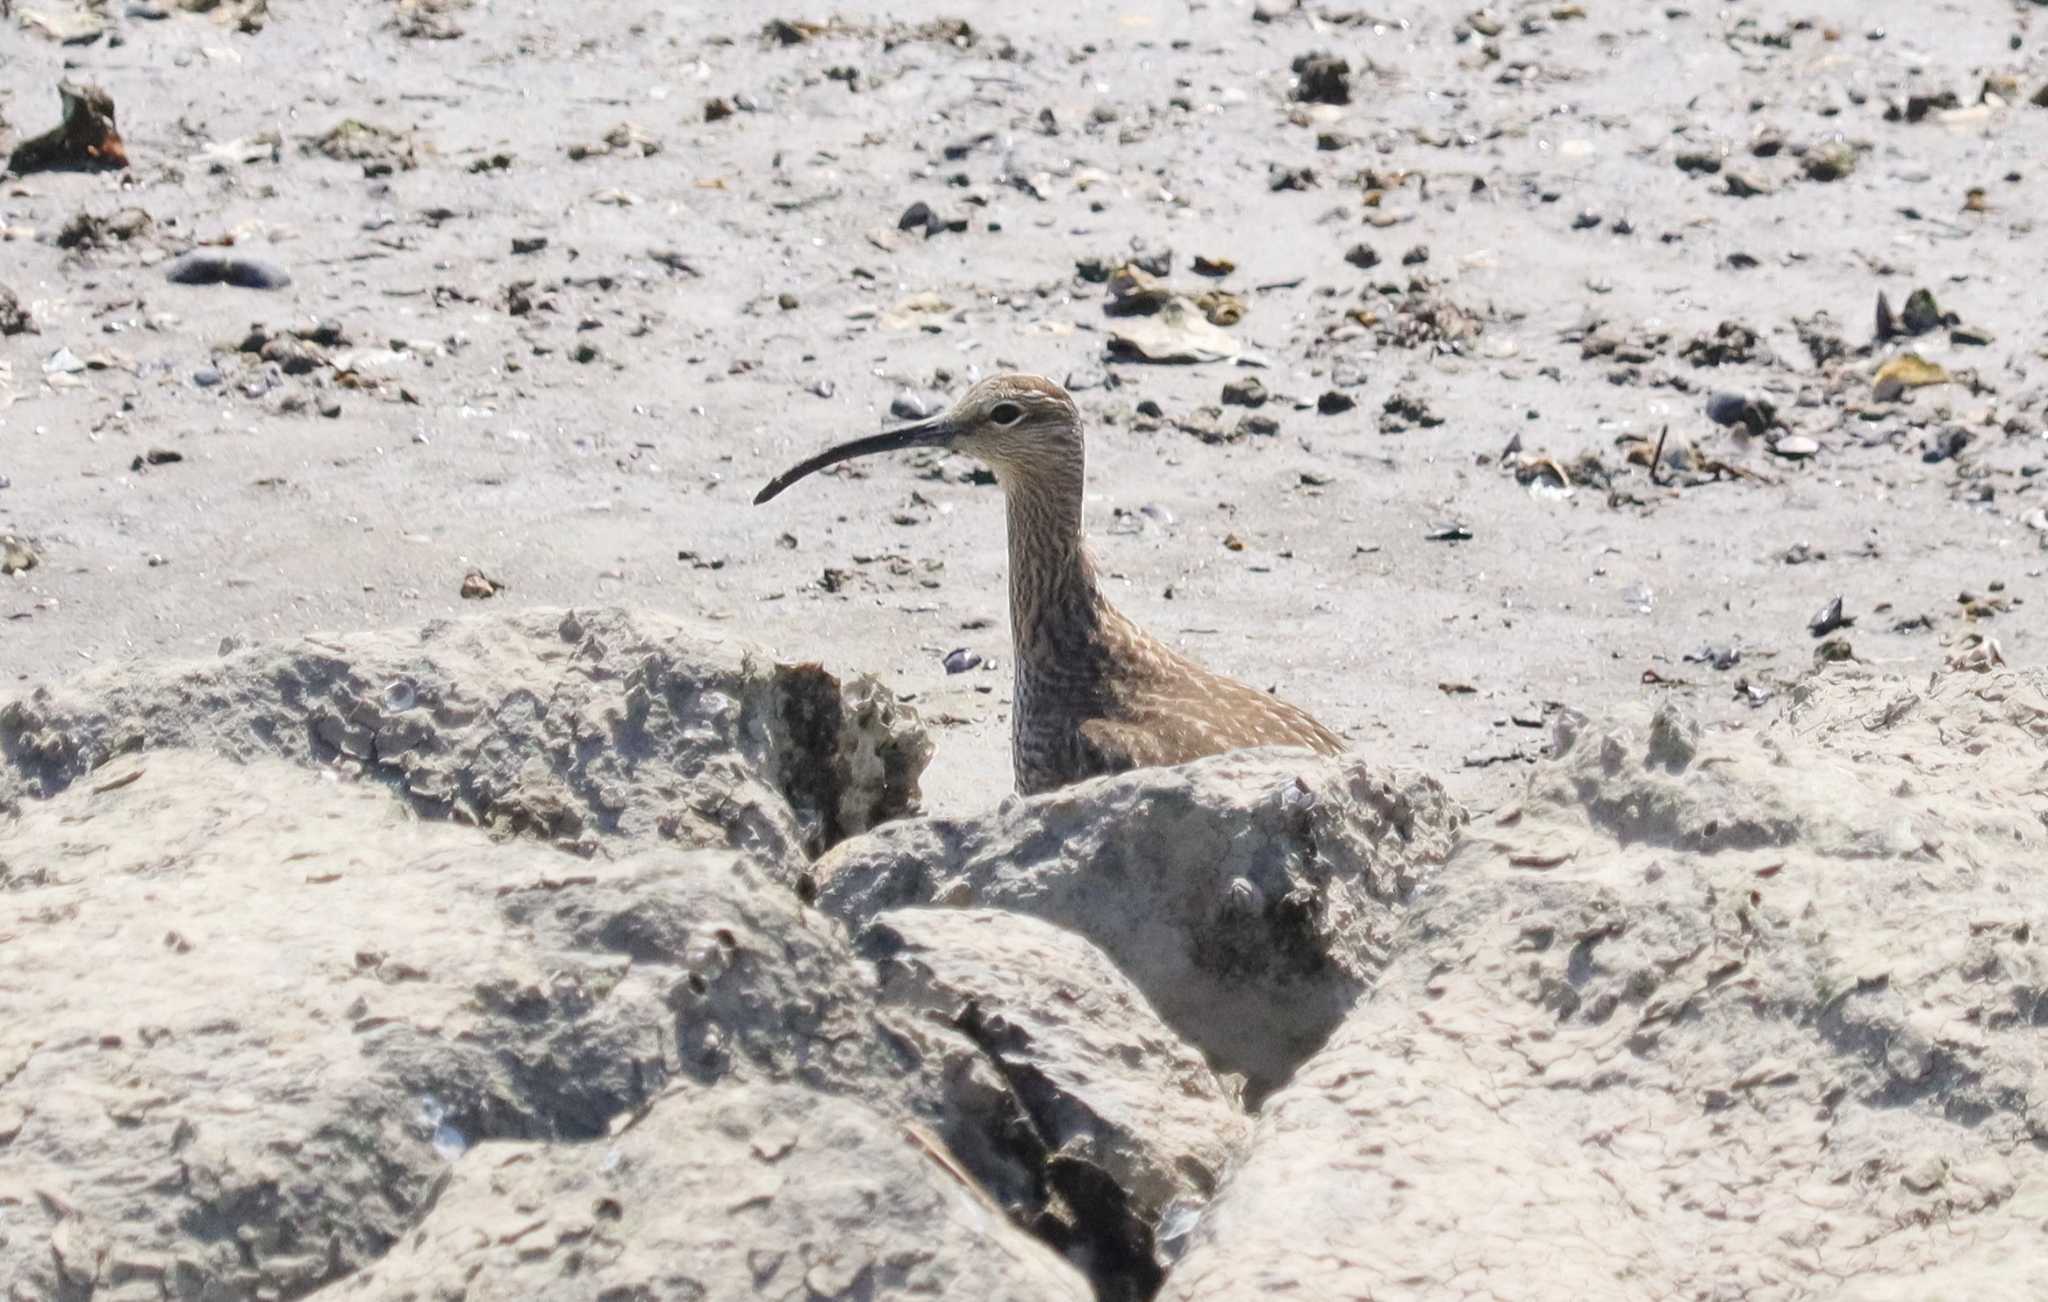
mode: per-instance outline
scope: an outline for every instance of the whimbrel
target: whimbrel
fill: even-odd
[[[1102,593],[1082,528],[1086,443],[1078,409],[1063,388],[1040,376],[1007,373],[976,383],[951,409],[931,419],[825,449],[773,479],[754,499],[764,504],[800,478],[843,460],[891,450],[930,446],[955,449],[990,465],[1004,490],[1008,517],[1009,586],[1014,678],[1012,749],[1016,787],[1028,796],[1094,776],[1181,762],[1244,747],[1287,745],[1335,755],[1344,743],[1303,711],[1241,682],[1210,672],[1146,633],[1113,607]]]

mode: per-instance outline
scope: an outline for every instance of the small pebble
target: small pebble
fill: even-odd
[[[1704,412],[1714,424],[1726,426],[1741,423],[1747,400],[1743,394],[1729,391],[1717,391],[1709,395]]]
[[[1236,405],[1253,408],[1263,406],[1268,400],[1268,393],[1260,380],[1255,377],[1248,377],[1223,383],[1220,400],[1226,405]]]
[[[983,662],[981,655],[965,648],[957,648],[947,652],[943,659],[944,668],[949,675],[964,673],[981,666]]]
[[[174,260],[165,267],[165,278],[172,283],[191,285],[225,284],[240,288],[267,290],[283,289],[291,284],[291,277],[280,265],[265,260],[210,250],[195,250]]]

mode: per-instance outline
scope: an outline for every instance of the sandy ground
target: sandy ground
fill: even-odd
[[[1680,693],[1706,718],[1741,718],[1812,663],[1811,617],[1839,595],[1854,657],[1923,670],[1988,634],[2016,665],[2040,659],[2044,360],[2037,215],[2048,203],[2045,11],[2038,3],[1532,4],[1466,19],[1455,6],[1153,3],[832,7],[274,2],[260,24],[114,4],[96,42],[61,46],[41,24],[66,4],[15,5],[0,35],[0,109],[15,143],[54,124],[65,76],[111,92],[132,164],[125,173],[36,173],[0,183],[0,279],[35,330],[0,337],[0,531],[25,539],[41,563],[0,583],[0,690],[95,663],[214,654],[222,640],[416,622],[459,612],[471,569],[502,583],[496,603],[626,603],[726,624],[788,656],[883,672],[939,733],[928,803],[952,812],[1009,790],[1007,640],[1000,492],[959,460],[892,459],[749,506],[763,480],[814,447],[882,426],[899,397],[935,404],[999,368],[1068,380],[1093,423],[1089,526],[1123,607],[1207,664],[1277,688],[1383,760],[1427,765],[1481,810],[1504,799],[1541,743],[1544,712]],[[1105,363],[1107,291],[1076,264],[1171,252],[1170,286],[1235,293],[1246,310],[1227,333],[1265,365]],[[291,273],[282,291],[167,284],[163,263],[195,242],[226,241]],[[1963,326],[1873,344],[1873,303],[1923,287]],[[1323,50],[1349,62],[1349,104],[1301,102],[1293,60]],[[1901,348],[1948,368],[1954,380],[1879,401],[1872,372]],[[1754,438],[1704,415],[1714,391],[1767,399],[1783,424]],[[1244,409],[1217,406],[1224,384],[1257,376],[1278,431],[1232,438]],[[61,247],[67,224],[134,207],[149,223]],[[348,119],[393,133],[338,159],[318,145]],[[1627,459],[1668,426],[1665,475]],[[960,646],[994,666],[948,676],[941,659]],[[897,226],[918,201],[942,219],[934,235]],[[1685,659],[1707,648],[1741,652],[1727,669]],[[1195,274],[1197,256],[1235,264],[1221,279]],[[253,322],[284,344],[244,353]]]

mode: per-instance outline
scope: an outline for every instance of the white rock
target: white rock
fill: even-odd
[[[597,1140],[671,1081],[792,1084],[867,1097],[879,1112],[954,1128],[931,1031],[908,1037],[878,1023],[871,982],[840,931],[745,855],[726,850],[654,851],[577,859],[530,840],[495,843],[472,829],[420,821],[382,782],[335,782],[283,763],[161,750],[123,757],[0,825],[7,940],[0,1060],[6,1130],[0,1275],[30,1296],[83,1296],[141,1270],[181,1297],[297,1294],[375,1258],[414,1227],[451,1155],[489,1139]]]
[[[1225,1168],[1238,1157],[1251,1128],[1237,1100],[1196,1052],[1165,1027],[1144,997],[1098,950],[1075,934],[1028,916],[992,910],[922,908],[885,912],[860,935],[858,949],[877,963],[883,1001],[943,1021],[979,1044],[1008,1084],[1020,1118],[1042,1150],[1036,1176],[1056,1194],[1048,1214],[1094,1273],[1141,1277],[1153,1287],[1166,1257],[1157,1244],[1161,1221],[1171,1211],[1198,1211],[1214,1194]]]
[[[264,644],[205,661],[106,669],[0,702],[0,746],[18,761],[0,767],[0,813],[24,797],[54,793],[117,753],[139,748],[198,746],[240,759],[273,756],[367,772],[410,796],[419,813],[545,837],[588,854],[600,843],[732,845],[780,865],[913,807],[931,745],[920,724],[872,677],[840,681],[819,666],[779,665],[718,633],[639,611],[534,609],[405,629]],[[402,709],[387,689],[399,681],[411,692]]]
[[[1431,777],[1380,770],[1357,758],[1331,760],[1280,751],[1250,751],[1082,783],[969,818],[897,821],[847,842],[818,861],[819,906],[857,923],[890,909],[928,903],[1006,909],[1050,921],[1090,940],[1138,987],[1168,1025],[1202,1051],[1219,1070],[1247,1075],[1254,1095],[1278,1083],[1327,1036],[1386,960],[1411,890],[1445,858],[1464,816]]]
[[[982,1298],[1034,1302],[1090,1302],[1095,1295],[1079,1274],[956,1177],[930,1137],[858,1102],[786,1087],[676,1090],[615,1139],[588,1144],[492,1143],[464,1156],[425,1222],[375,1266],[316,1295],[320,1300],[468,1298],[469,1302],[521,1302],[543,1298]]]
[[[1917,685],[1842,668],[1798,690],[1799,706],[1777,727],[1700,734],[1676,714],[1565,738],[1569,750],[1533,775],[1526,803],[1475,834],[1417,901],[1411,929],[1369,998],[1262,1113],[1250,1156],[1202,1219],[1163,1299],[1369,1296],[1386,1301],[1470,1296],[1586,1302],[1654,1297],[2019,1299],[2039,1293],[2038,1274],[2013,1266],[2037,1252],[2048,1213],[2048,1175],[2033,1158],[2048,1102],[2048,1045],[2037,1016],[2048,990],[2048,899],[2040,888],[2048,847],[2040,784],[2048,756],[2048,681],[2040,674],[1960,674]],[[1919,848],[1892,849],[1892,825],[1907,812],[1921,833]]]

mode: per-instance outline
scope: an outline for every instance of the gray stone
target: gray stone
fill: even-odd
[[[2040,776],[2048,759],[2048,677],[1964,672],[1908,684],[1843,666],[1801,687],[1790,717],[1771,727],[1700,732],[1671,712],[1612,728],[1566,727],[1561,757],[1536,771],[1524,802],[1472,837],[1418,898],[1410,930],[1368,999],[1261,1114],[1250,1157],[1204,1216],[1161,1298],[1486,1296],[1580,1302],[1666,1297],[2023,1299],[2039,1291],[2027,1269],[2048,1219],[2048,1177],[2034,1158],[2048,1101],[2048,1044],[2038,1014],[2048,993]]]
[[[1446,857],[1464,816],[1430,777],[1383,771],[1356,758],[1332,760],[1281,751],[1245,751],[1184,765],[1098,779],[1005,805],[979,817],[898,821],[842,845],[816,863],[820,906],[852,922],[865,922],[886,910],[925,903],[1007,909],[1062,926],[1094,943],[1141,990],[1166,1023],[1223,1071],[1246,1075],[1254,1096],[1279,1083],[1328,1035],[1387,959],[1410,893]]]
[[[322,1299],[466,1299],[470,1302],[526,1302],[530,1299],[983,1298],[1035,1302],[1090,1302],[1094,1292],[1055,1252],[1014,1227],[967,1183],[932,1136],[855,1101],[785,1087],[675,1089],[618,1136],[589,1145],[491,1143],[462,1158],[425,1222],[375,1266],[317,1295]]]
[[[1171,1250],[1160,1243],[1161,1221],[1198,1212],[1214,1194],[1226,1167],[1240,1155],[1250,1127],[1237,1098],[1193,1049],[1165,1026],[1140,991],[1089,943],[1071,932],[1031,917],[996,910],[918,908],[885,912],[863,931],[857,947],[877,963],[882,1001],[958,1029],[982,1049],[1007,1083],[1041,1153],[1036,1179],[1056,1195],[1040,1217],[1047,1233],[1087,1264],[1091,1276],[1142,1285],[1135,1291],[1148,1297]]]
[[[349,775],[366,774],[405,793],[418,813],[551,840],[588,855],[601,843],[727,845],[759,852],[764,862],[782,866],[913,807],[932,744],[912,714],[872,677],[840,680],[817,665],[779,665],[722,635],[640,611],[531,609],[410,629],[302,639],[239,650],[212,661],[110,669],[29,690],[0,708],[0,813],[27,797],[52,795],[122,753],[168,746],[202,746],[240,760],[271,755]],[[405,709],[392,709],[394,683],[406,685]]]
[[[492,842],[472,829],[420,820],[382,781],[317,774],[277,761],[158,750],[119,758],[0,825],[0,897],[6,900],[7,1016],[0,1020],[0,1135],[7,1158],[0,1180],[0,1276],[31,1297],[84,1297],[144,1275],[177,1298],[297,1295],[374,1260],[414,1228],[453,1161],[482,1140],[599,1141],[669,1085],[782,1085],[865,1098],[880,1113],[948,1133],[959,1115],[946,1100],[973,1085],[950,1083],[934,1030],[905,1033],[878,1020],[871,983],[836,925],[808,910],[751,856],[728,850],[649,850],[580,860],[533,841]]]

